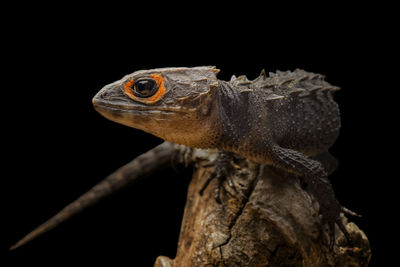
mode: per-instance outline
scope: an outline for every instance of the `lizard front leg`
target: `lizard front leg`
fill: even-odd
[[[270,156],[273,164],[277,167],[300,176],[306,184],[306,188],[316,199],[319,203],[319,212],[323,217],[323,221],[328,224],[330,241],[329,247],[332,251],[334,245],[335,235],[335,222],[347,238],[349,243],[351,243],[350,235],[344,226],[340,218],[340,213],[342,212],[353,215],[355,214],[342,207],[336,198],[331,184],[328,179],[325,171],[321,163],[315,160],[309,158],[300,152],[290,149],[283,148],[277,145],[272,146],[272,147]]]
[[[215,188],[214,197],[217,202],[221,204],[220,194],[221,188],[223,184],[224,180],[227,180],[229,186],[237,193],[236,187],[235,187],[231,176],[233,171],[236,166],[233,161],[233,153],[219,149],[217,158],[209,164],[215,166],[212,172],[200,191],[201,196],[204,191],[213,179],[217,179],[217,185]]]

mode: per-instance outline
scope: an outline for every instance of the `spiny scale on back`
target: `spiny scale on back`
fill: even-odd
[[[265,89],[271,95],[266,99],[275,99],[290,95],[298,95],[302,92],[301,96],[309,96],[313,92],[320,90],[325,91],[335,91],[340,88],[333,86],[324,81],[325,75],[317,74],[298,69],[294,71],[278,71],[275,73],[269,71],[269,77],[266,75],[265,70],[262,70],[260,76],[254,80],[250,80],[244,75],[237,77],[234,74],[229,82],[235,86],[249,86],[251,85],[257,88]]]

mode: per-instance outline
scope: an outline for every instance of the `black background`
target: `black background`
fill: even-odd
[[[237,10],[226,18],[209,6],[204,6],[199,15],[181,11],[175,16],[159,8],[157,12],[119,9],[89,17],[98,11],[90,9],[80,12],[70,12],[60,18],[55,12],[25,20],[22,26],[10,27],[6,38],[7,74],[4,78],[2,103],[4,172],[2,183],[2,220],[6,225],[2,228],[1,249],[2,257],[17,265],[24,261],[54,266],[59,263],[108,263],[114,266],[152,266],[158,254],[174,258],[191,170],[164,171],[111,197],[23,247],[11,252],[6,251],[8,247],[83,193],[111,172],[163,141],[146,133],[107,121],[92,109],[91,99],[102,87],[136,70],[160,67],[214,65],[221,69],[220,79],[229,79],[231,75],[245,74],[251,79],[255,78],[264,67],[266,71],[303,69],[326,75],[327,81],[342,88],[336,95],[342,114],[341,135],[331,151],[340,160],[340,168],[331,177],[338,199],[343,205],[363,215],[361,219],[352,219],[368,236],[373,250],[372,267],[387,260],[386,254],[392,233],[385,232],[385,221],[392,216],[390,184],[395,178],[388,169],[394,142],[389,143],[392,132],[387,125],[394,122],[395,106],[389,104],[394,88],[388,88],[384,85],[389,78],[390,62],[395,60],[389,50],[392,43],[385,27],[366,11],[347,10],[333,16],[323,12],[298,16],[288,22],[285,11],[280,9],[278,18],[268,19],[275,11],[256,12],[257,6],[245,12],[248,16],[241,16],[243,10]]]

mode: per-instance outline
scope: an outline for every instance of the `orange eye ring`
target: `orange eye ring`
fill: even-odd
[[[131,79],[123,85],[124,92],[127,96],[136,101],[139,102],[147,104],[153,104],[160,100],[163,96],[165,93],[165,86],[164,84],[165,78],[163,78],[161,74],[151,74],[150,77],[154,80],[157,85],[157,90],[152,96],[148,97],[141,97],[137,94],[135,95],[134,91],[136,90],[135,87],[135,79],[133,78]]]

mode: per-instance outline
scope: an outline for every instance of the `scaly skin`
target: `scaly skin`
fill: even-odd
[[[222,81],[217,79],[216,74],[220,71],[212,67],[196,67],[194,68],[163,68],[136,72],[102,89],[92,100],[96,110],[109,119],[150,133],[168,141],[196,148],[213,148],[236,153],[260,164],[270,164],[297,175],[308,185],[308,189],[320,203],[320,211],[330,228],[331,242],[330,247],[333,247],[335,222],[349,239],[340,219],[340,211],[346,211],[336,199],[332,187],[327,178],[327,172],[322,162],[312,158],[327,158],[328,150],[338,136],[340,125],[340,118],[338,106],[333,99],[333,94],[338,88],[324,81],[324,76],[299,70],[284,72],[270,73],[269,78],[263,71],[257,79],[250,81],[244,76],[232,77],[231,81]],[[143,80],[152,80],[154,92],[149,95],[141,96],[141,86],[135,88],[135,82]]]

